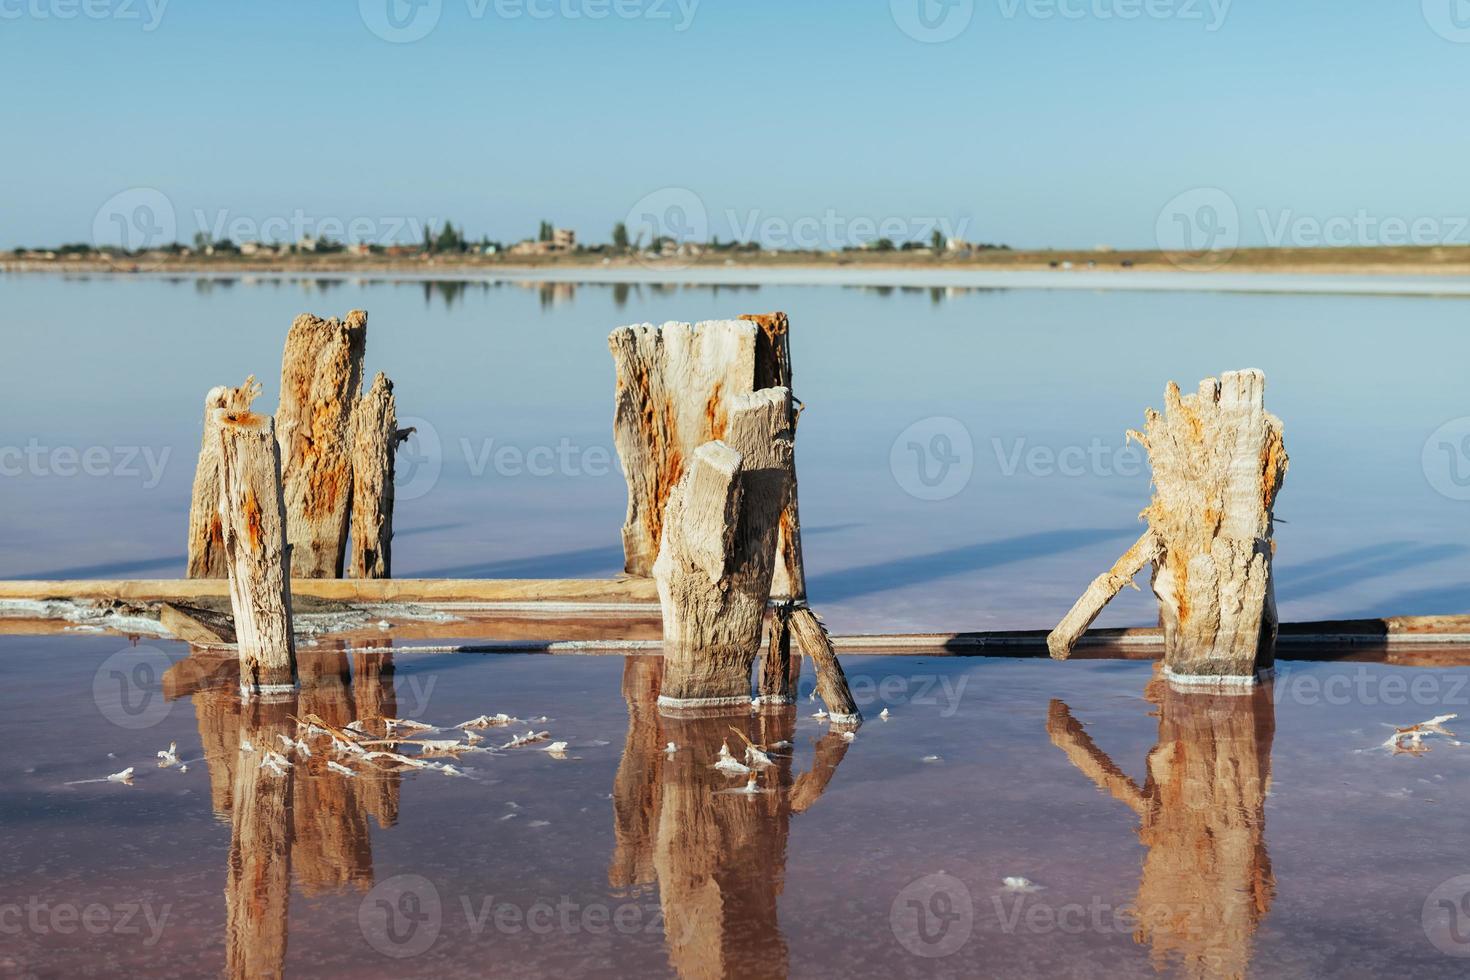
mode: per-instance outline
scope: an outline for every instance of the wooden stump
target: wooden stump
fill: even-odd
[[[323,319],[305,313],[297,317],[290,329],[283,354],[281,398],[277,415],[289,539],[292,543],[292,574],[304,578],[341,578],[344,566],[352,489],[351,422],[360,391],[366,340],[367,313],[356,309],[344,319]]]
[[[1106,601],[1145,564],[1153,564],[1153,589],[1160,602],[1166,676],[1177,683],[1219,685],[1253,683],[1260,672],[1273,666],[1277,624],[1272,575],[1274,503],[1288,466],[1280,420],[1264,411],[1264,375],[1250,369],[1204,380],[1196,394],[1184,396],[1173,382],[1166,389],[1164,413],[1148,410],[1144,432],[1129,433],[1146,447],[1153,470],[1155,497],[1144,513],[1150,530],[1111,571],[1098,579],[1049,639],[1053,657],[1063,658]]]
[[[653,573],[667,501],[697,449],[705,443],[725,438],[731,400],[754,391],[757,326],[744,321],[708,321],[694,326],[687,323],[647,324],[617,328],[608,339],[616,370],[616,390],[614,439],[628,487],[628,505],[622,533],[627,573],[648,578]]]
[[[205,397],[204,428],[193,487],[189,524],[187,577],[191,579],[208,578],[225,578],[227,574],[223,552],[223,540],[219,515],[220,484],[219,473],[219,435],[213,419],[215,410],[222,409],[245,413],[262,390],[252,374],[240,387],[216,386]]]
[[[774,566],[776,533],[790,467],[791,443],[789,436],[790,393],[785,389],[768,389],[737,398],[731,405],[726,442],[712,442],[696,449],[689,471],[670,494],[660,553],[654,569],[663,611],[666,665],[660,705],[669,708],[705,708],[749,704],[751,668],[759,647]]]
[[[394,492],[394,470],[397,447],[412,430],[401,431],[397,428],[396,407],[392,382],[381,372],[376,375],[371,388],[357,403],[353,415],[351,530],[351,555],[349,571],[352,578],[391,579],[391,550]]]
[[[221,492],[219,506],[232,607],[239,650],[241,691],[269,693],[295,689],[296,667],[291,610],[290,581],[278,446],[271,417],[217,408],[213,417],[220,439]]]

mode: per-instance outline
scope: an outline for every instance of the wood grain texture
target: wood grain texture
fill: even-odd
[[[690,323],[643,324],[618,328],[611,333],[608,341],[616,372],[614,440],[628,487],[628,504],[622,533],[627,573],[649,577],[658,553],[666,503],[698,446],[726,437],[731,401],[754,391],[757,326],[749,322],[731,320]]]
[[[219,473],[219,439],[213,413],[220,409],[246,413],[262,388],[251,375],[240,387],[217,386],[206,393],[203,432],[192,492],[187,548],[187,577],[224,579],[227,574],[223,552],[223,538],[219,515],[219,503],[221,488]]]
[[[409,433],[398,431],[393,383],[380,371],[368,392],[357,401],[353,414],[351,526],[351,555],[348,568],[350,577],[360,579],[391,579],[391,549],[393,526],[395,460],[398,446]]]
[[[752,666],[760,644],[774,567],[775,543],[793,446],[789,437],[790,393],[787,389],[767,389],[736,398],[731,404],[725,442],[711,442],[696,449],[689,471],[671,493],[659,556],[654,568],[663,613],[666,663],[663,697],[670,702],[749,701]]]
[[[1153,589],[1159,600],[1165,639],[1165,665],[1176,674],[1194,676],[1249,676],[1272,666],[1278,625],[1273,586],[1273,507],[1288,465],[1280,420],[1264,411],[1265,378],[1261,371],[1246,370],[1203,380],[1196,394],[1182,396],[1177,385],[1167,386],[1164,412],[1148,411],[1144,432],[1130,433],[1147,448],[1153,472],[1155,496],[1144,514],[1161,547],[1154,564]]]
[[[360,393],[367,328],[367,313],[356,309],[342,319],[324,319],[308,314],[299,315],[290,327],[283,355],[280,405],[275,419],[280,443],[289,540],[292,544],[292,572],[298,577],[337,578],[342,576],[348,534],[352,484],[351,439],[352,414]]]
[[[1150,528],[1110,570],[1097,578],[1047,640],[1053,656],[1063,660],[1101,610],[1145,563],[1153,566],[1152,588],[1160,603],[1166,668],[1177,677],[1236,682],[1252,678],[1273,665],[1278,626],[1272,569],[1274,555],[1273,508],[1288,466],[1280,420],[1264,410],[1264,373],[1246,369],[1203,380],[1196,393],[1184,396],[1172,381],[1165,391],[1165,411],[1147,410],[1144,431],[1128,433],[1147,449],[1153,472],[1154,498],[1142,514]]]
[[[217,408],[213,417],[219,433],[222,491],[219,504],[231,602],[240,657],[242,688],[263,688],[296,683],[296,670],[287,543],[278,446],[273,421],[266,416]]]

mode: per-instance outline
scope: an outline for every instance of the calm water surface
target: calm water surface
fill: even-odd
[[[233,676],[180,644],[132,647],[113,637],[0,637],[0,732],[11,749],[0,758],[0,973],[19,976],[152,975],[439,977],[494,975],[800,976],[1463,976],[1467,941],[1461,903],[1470,885],[1463,816],[1470,801],[1470,749],[1434,736],[1414,755],[1378,748],[1391,731],[1463,704],[1468,670],[1288,662],[1276,687],[1245,697],[1180,696],[1159,687],[1147,662],[848,657],[849,676],[870,720],[850,743],[811,716],[813,704],[782,714],[697,721],[661,719],[654,708],[658,658],[431,655],[303,647],[301,696],[276,707],[240,706]],[[411,716],[444,725],[503,710],[570,744],[563,759],[534,746],[461,758],[462,777],[427,771],[347,777],[327,769],[324,745],[282,777],[260,770],[247,745],[271,745],[307,712],[334,723]],[[759,742],[793,741],[751,795],[710,767],[733,726]],[[188,771],[155,765],[171,741]],[[101,778],[136,766],[132,786]],[[1036,890],[1007,889],[1006,877],[1028,878]]]
[[[396,380],[400,415],[421,430],[400,461],[395,572],[401,576],[597,577],[618,572],[625,489],[610,439],[613,379],[605,335],[624,322],[710,319],[781,308],[792,315],[797,394],[806,402],[798,450],[810,593],[834,629],[857,631],[1051,626],[1084,586],[1132,542],[1148,495],[1147,465],[1123,440],[1173,378],[1189,389],[1207,375],[1251,365],[1268,372],[1268,406],[1284,419],[1292,467],[1278,505],[1278,596],[1286,619],[1463,611],[1470,596],[1467,562],[1470,408],[1462,376],[1470,345],[1464,301],[1428,298],[897,290],[826,287],[684,287],[118,278],[0,277],[6,355],[5,410],[0,416],[0,577],[160,577],[182,575],[187,512],[205,390],[256,373],[274,410],[284,334],[296,313],[371,312],[367,366]],[[1128,592],[1103,617],[1104,626],[1152,622],[1152,597]]]

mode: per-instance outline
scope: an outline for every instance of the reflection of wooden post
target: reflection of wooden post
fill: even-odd
[[[654,856],[670,963],[682,978],[786,978],[788,949],[780,929],[777,899],[783,888],[790,812],[777,792],[753,800],[720,791],[740,785],[710,766],[725,738],[736,741],[724,719],[665,719],[667,737],[681,747],[662,767],[659,787],[660,807]]]
[[[629,657],[622,688],[629,707],[630,735],[613,789],[617,844],[609,871],[609,882],[617,888],[658,882],[670,964],[684,978],[785,977],[788,951],[780,929],[777,901],[783,887],[791,815],[806,810],[821,795],[850,744],[835,732],[819,740],[812,771],[792,779],[792,755],[772,752],[773,767],[758,774],[758,787],[768,790],[753,797],[725,792],[742,784],[711,767],[726,739],[739,754],[738,738],[730,730],[730,718],[660,717],[655,709],[659,666],[657,658]],[[766,745],[794,738],[797,709],[788,707],[742,718],[736,725],[748,738]],[[667,741],[678,747],[672,754],[662,752]]]
[[[1140,816],[1139,840],[1148,847],[1134,910],[1137,920],[1136,939],[1151,944],[1155,967],[1163,972],[1176,959],[1189,977],[1244,977],[1250,962],[1253,937],[1274,899],[1275,885],[1265,841],[1265,801],[1270,785],[1270,756],[1274,734],[1274,707],[1269,689],[1260,688],[1246,695],[1226,696],[1181,692],[1162,684],[1158,743],[1148,758],[1146,785],[1140,790],[1092,741],[1064,704],[1053,700],[1047,726],[1053,742],[1102,789],[1132,808]]]
[[[711,321],[694,326],[684,323],[620,327],[608,337],[616,370],[615,442],[630,494],[622,533],[627,573],[647,577],[653,574],[667,501],[698,446],[725,438],[730,400],[754,391],[756,327],[742,321]]]
[[[267,416],[217,409],[212,417],[220,432],[222,490],[219,503],[232,604],[240,655],[242,689],[266,692],[294,687],[296,679],[295,650],[292,629],[289,569],[279,455],[272,419]]]
[[[774,561],[776,536],[792,450],[788,435],[789,391],[771,388],[738,398],[731,404],[727,444],[715,441],[697,449],[688,472],[669,497],[660,555],[654,569],[663,608],[666,664],[661,705],[680,708],[744,705],[749,702],[751,667],[759,648]]]
[[[359,395],[366,342],[367,313],[359,310],[350,312],[344,320],[319,318],[306,313],[296,318],[288,334],[283,357],[280,405],[277,413],[289,537],[293,545],[292,572],[300,578],[341,578],[344,565],[352,484],[350,450],[352,412]]]
[[[245,413],[260,392],[260,386],[251,375],[242,386],[235,388],[220,386],[210,389],[205,398],[204,429],[193,487],[188,536],[187,578],[225,578],[227,573],[223,551],[223,539],[219,511],[220,488],[219,465],[219,436],[213,413],[219,408]]]
[[[659,785],[662,766],[666,760],[664,733],[656,706],[663,670],[662,657],[628,656],[625,660],[622,688],[628,711],[628,727],[623,751],[613,785],[613,800],[615,847],[608,873],[609,886],[620,891],[630,892],[654,884],[653,848],[659,820]]]
[[[1149,559],[1153,565],[1153,589],[1160,602],[1167,674],[1177,682],[1247,683],[1273,664],[1277,625],[1272,568],[1274,547],[1272,510],[1287,468],[1281,421],[1264,410],[1264,374],[1250,369],[1204,380],[1196,394],[1183,396],[1172,382],[1165,392],[1165,412],[1148,411],[1144,433],[1129,433],[1147,448],[1152,466],[1155,497],[1144,513],[1150,530],[1111,571],[1096,582],[1050,639],[1053,656],[1063,658],[1106,601]]]
[[[363,723],[364,729],[376,735],[387,734],[383,719],[399,717],[394,680],[395,669],[391,653],[355,651],[353,655],[353,698],[357,720]],[[357,778],[364,809],[385,829],[394,826],[398,818],[401,775],[394,771],[379,770],[360,774]]]
[[[251,702],[243,705],[240,734],[255,748],[239,752],[234,764],[232,829],[227,878],[226,975],[233,978],[281,977],[286,953],[292,836],[290,815],[294,770],[278,775],[259,766],[268,751],[279,748],[279,735],[294,736],[295,724],[289,718],[294,704]]]
[[[366,812],[357,797],[358,779],[327,770],[325,756],[294,759],[305,778],[297,778],[293,804],[295,876],[302,891],[308,895],[336,892],[353,883],[363,891],[372,886],[373,868]],[[337,645],[303,652],[300,659],[301,688],[297,717],[315,714],[328,723],[342,728],[354,720],[347,653]]]
[[[394,468],[397,446],[408,435],[397,430],[396,409],[392,382],[381,372],[376,375],[369,392],[356,403],[353,419],[351,542],[350,576],[354,578],[391,578],[391,549],[394,494]]]

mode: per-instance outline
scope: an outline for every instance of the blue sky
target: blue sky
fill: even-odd
[[[1241,242],[1261,244],[1284,219],[1432,220],[1446,240],[1469,213],[1470,0],[945,0],[714,0],[425,0],[418,10],[399,0],[255,0],[0,0],[0,77],[6,85],[0,247],[92,239],[110,199],[143,188],[163,195],[181,240],[203,226],[277,229],[356,224],[363,237],[413,236],[411,221],[449,217],[475,235],[510,240],[532,235],[543,216],[598,241],[644,197],[695,203],[710,234],[733,238],[737,229],[843,238],[869,222],[942,223],[967,238],[1030,247],[1154,247],[1172,200],[1197,188],[1220,189],[1239,212]],[[422,39],[386,41],[390,1],[410,34],[432,23]],[[918,40],[920,2],[943,42]]]

